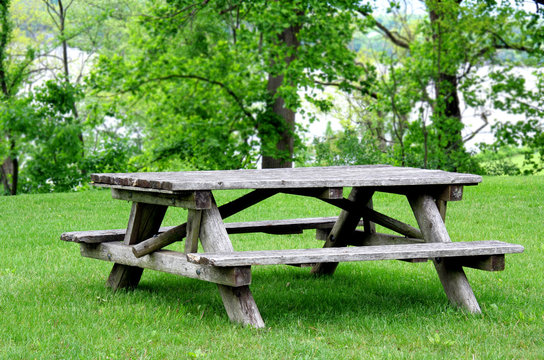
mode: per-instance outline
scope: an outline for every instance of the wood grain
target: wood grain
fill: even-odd
[[[249,325],[258,328],[263,328],[265,325],[251,292],[248,286],[235,287],[218,284],[218,288],[226,311],[231,321],[245,325]],[[229,253],[234,251],[226,230],[219,210],[212,198],[212,207],[202,212],[200,232],[200,238],[204,251],[211,252]]]
[[[441,261],[439,258],[433,261],[436,270],[445,292],[450,302],[455,306],[462,308],[471,313],[480,313],[481,309],[475,297],[462,266],[457,263]],[[445,213],[446,208],[444,206],[441,213],[435,201],[431,196],[424,195],[418,196],[408,196],[409,201],[425,241],[432,243],[434,242],[450,244],[451,240],[444,225]]]
[[[235,170],[145,173],[91,174],[92,183],[97,185],[124,186],[135,188],[144,188],[170,192],[193,190],[249,189],[282,189],[360,187],[377,187],[382,186],[393,187],[427,185],[473,185],[481,182],[481,177],[477,175],[454,173],[437,170],[432,170],[382,165],[364,165],[360,166],[320,167],[285,169]]]
[[[308,249],[280,250],[244,251],[225,253],[221,252],[207,253],[195,253],[187,254],[188,261],[200,264],[219,266],[241,266],[287,264],[299,264],[324,262],[390,260],[421,258],[437,258],[493,255],[523,252],[523,246],[497,241],[477,241],[473,242],[427,243],[354,247],[343,247]]]
[[[167,207],[160,205],[156,205],[134,202],[132,206],[126,233],[125,232],[123,244],[128,245],[136,244],[146,238],[156,233],[164,217]],[[123,288],[128,289],[134,289],[138,284],[142,275],[143,269],[139,267],[129,266],[123,264],[115,263],[108,278],[106,285],[116,291]]]
[[[247,222],[236,222],[224,224],[228,234],[255,233],[280,234],[298,234],[307,229],[328,229],[329,232],[332,228],[338,217],[325,217],[321,218],[307,218],[279,220],[270,220]],[[86,231],[66,232],[61,235],[61,240],[66,241],[80,243],[97,243],[119,241],[123,240],[126,229],[117,229],[113,230],[96,230]],[[166,227],[161,227],[157,232],[158,235],[176,228],[176,226],[170,226]],[[180,232],[181,239],[185,236],[185,232]],[[359,226],[364,225],[360,221]],[[140,242],[139,246],[143,245]]]
[[[188,209],[206,209],[210,208],[211,200],[211,191],[192,191],[169,194],[147,192],[140,190],[128,190],[115,188],[111,188],[112,198],[117,199],[135,202],[168,206],[180,207]]]
[[[100,244],[80,244],[81,256],[109,261],[124,265],[133,267],[150,269],[201,280],[232,286],[242,286],[251,284],[251,273],[249,267],[229,268],[221,268],[209,266],[198,265],[187,261],[185,254],[166,250],[158,251],[138,259],[133,256],[130,246],[117,242]]]

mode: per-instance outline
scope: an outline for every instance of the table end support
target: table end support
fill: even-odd
[[[111,288],[114,292],[120,289],[125,289],[132,290],[136,288],[140,280],[143,273],[143,269],[138,267],[124,265],[115,263],[111,271],[106,283],[106,287]]]
[[[249,286],[234,287],[217,284],[226,311],[229,317],[232,322],[241,324],[245,326],[251,326],[255,328],[264,328],[265,324],[263,320],[249,288]]]
[[[407,196],[421,231],[425,242],[452,242],[445,226],[446,208],[446,201],[439,200],[437,202],[432,196],[423,194]],[[452,264],[435,259],[434,265],[447,297],[454,306],[461,308],[471,313],[481,313],[481,310],[463,269],[461,265],[456,264]]]
[[[434,260],[434,265],[447,297],[452,305],[467,311],[470,313],[477,314],[481,313],[481,310],[476,298],[461,265],[446,263],[448,262]]]
[[[131,245],[136,244],[147,238],[152,236],[157,233],[166,212],[168,206],[141,203],[137,202],[133,202],[124,241],[124,245]],[[142,268],[115,263],[105,285],[115,291],[119,289],[134,289],[138,284],[141,278],[143,272]]]

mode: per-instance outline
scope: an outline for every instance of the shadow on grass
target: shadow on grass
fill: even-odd
[[[342,264],[333,276],[317,277],[310,275],[310,268],[297,268],[282,266],[254,268],[251,290],[263,317],[267,323],[281,323],[294,317],[303,321],[318,322],[325,322],[348,318],[395,316],[401,314],[408,317],[412,315],[433,317],[448,307],[448,302],[431,263],[415,265],[409,264],[387,264],[383,267],[360,264]],[[185,307],[191,312],[205,307],[212,313],[227,318],[215,284],[158,273],[147,273],[138,287],[134,292],[120,292],[132,297],[131,301],[152,301],[156,306]],[[409,266],[424,266],[423,271],[413,270]]]

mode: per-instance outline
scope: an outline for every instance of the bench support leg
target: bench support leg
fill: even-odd
[[[248,286],[234,287],[218,284],[217,286],[227,313],[231,321],[245,325],[250,325],[256,328],[263,328],[265,325]],[[219,211],[213,199],[212,206],[210,210],[203,210],[200,226],[200,238],[204,251],[209,252],[230,252],[234,251],[232,244],[229,238],[224,224]]]
[[[343,209],[327,238],[324,247],[345,247],[347,244],[360,221],[361,216],[357,214],[351,213]],[[374,192],[369,192],[359,188],[353,188],[348,199],[353,202],[362,207],[371,204],[371,199]],[[333,262],[329,263],[319,263],[313,266],[312,273],[318,275],[332,275],[338,266],[338,262]],[[368,223],[368,230],[371,231],[370,223]]]
[[[168,206],[155,205],[133,202],[126,234],[124,240],[124,245],[132,245],[140,242],[155,235],[158,231]],[[115,291],[122,288],[131,289],[135,288],[139,283],[143,270],[142,268],[124,265],[115,263],[107,281],[106,285]]]
[[[445,262],[435,259],[434,264],[439,277],[448,298],[453,305],[464,309],[471,313],[480,313],[481,311],[478,303],[475,297],[461,265]],[[437,204],[431,196],[425,195],[419,196],[409,196],[409,201],[422,233],[423,237],[426,242],[451,242],[444,223],[446,204]]]

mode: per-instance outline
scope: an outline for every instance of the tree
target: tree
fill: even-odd
[[[17,191],[19,176],[19,142],[25,133],[27,114],[24,110],[28,105],[28,101],[17,96],[21,85],[29,75],[29,68],[34,58],[34,51],[30,49],[26,50],[23,55],[19,55],[11,42],[13,30],[9,9],[10,5],[10,0],[1,0],[0,5],[0,106],[0,134],[2,141],[0,148],[0,159],[3,159],[0,168],[0,180],[6,194],[15,195]]]
[[[374,27],[389,44],[382,52],[379,60],[387,70],[371,92],[378,95],[369,101],[379,103],[372,106],[389,115],[394,129],[396,121],[407,115],[416,118],[409,123],[399,120],[397,124],[405,124],[406,133],[399,136],[395,131],[390,139],[400,145],[403,164],[458,170],[470,170],[472,162],[464,147],[464,143],[472,138],[487,125],[493,107],[489,100],[500,96],[496,84],[487,89],[483,85],[484,81],[497,79],[477,71],[483,67],[501,66],[503,71],[507,61],[502,55],[507,51],[528,54],[532,56],[541,56],[542,19],[536,14],[532,14],[517,6],[507,3],[485,2],[454,0],[429,0],[424,2],[426,15],[406,17],[399,2],[390,1],[390,13],[395,21],[387,23],[368,12],[361,11],[362,15],[374,23]],[[468,105],[479,110],[483,124],[472,133],[463,136],[462,100]],[[415,150],[419,155],[419,162],[410,153]],[[399,111],[397,100],[401,100],[403,110]],[[384,100],[391,103],[384,107]]]
[[[301,106],[299,91],[305,88],[307,98],[322,107],[327,104],[309,91],[340,78],[339,85],[345,89],[364,88],[366,84],[359,84],[360,70],[355,64],[355,55],[348,47],[354,28],[345,24],[357,23],[354,9],[366,8],[355,1],[340,1],[330,2],[293,0],[289,1],[204,1],[200,3],[181,1],[165,3],[154,1],[146,14],[130,25],[133,29],[132,49],[116,56],[103,57],[93,79],[104,90],[115,86],[121,94],[135,94],[134,102],[150,105],[149,99],[160,97],[161,109],[153,107],[158,113],[163,111],[170,116],[169,108],[177,107],[178,113],[174,115],[177,126],[176,139],[169,140],[169,133],[157,138],[153,136],[155,129],[145,126],[151,140],[147,145],[157,159],[182,154],[178,160],[191,167],[228,167],[255,166],[256,155],[261,154],[263,167],[292,166],[293,149],[297,141],[294,115]],[[187,155],[205,159],[207,149],[190,146],[193,136],[203,143],[210,143],[210,123],[222,136],[213,138],[219,143],[212,163],[196,160],[193,164]],[[161,114],[161,126],[170,120]],[[184,94],[175,95],[176,89],[184,89]],[[208,124],[199,129],[198,123]],[[189,130],[179,134],[181,128]],[[233,131],[234,136],[225,136]],[[194,104],[204,104],[200,108]]]

